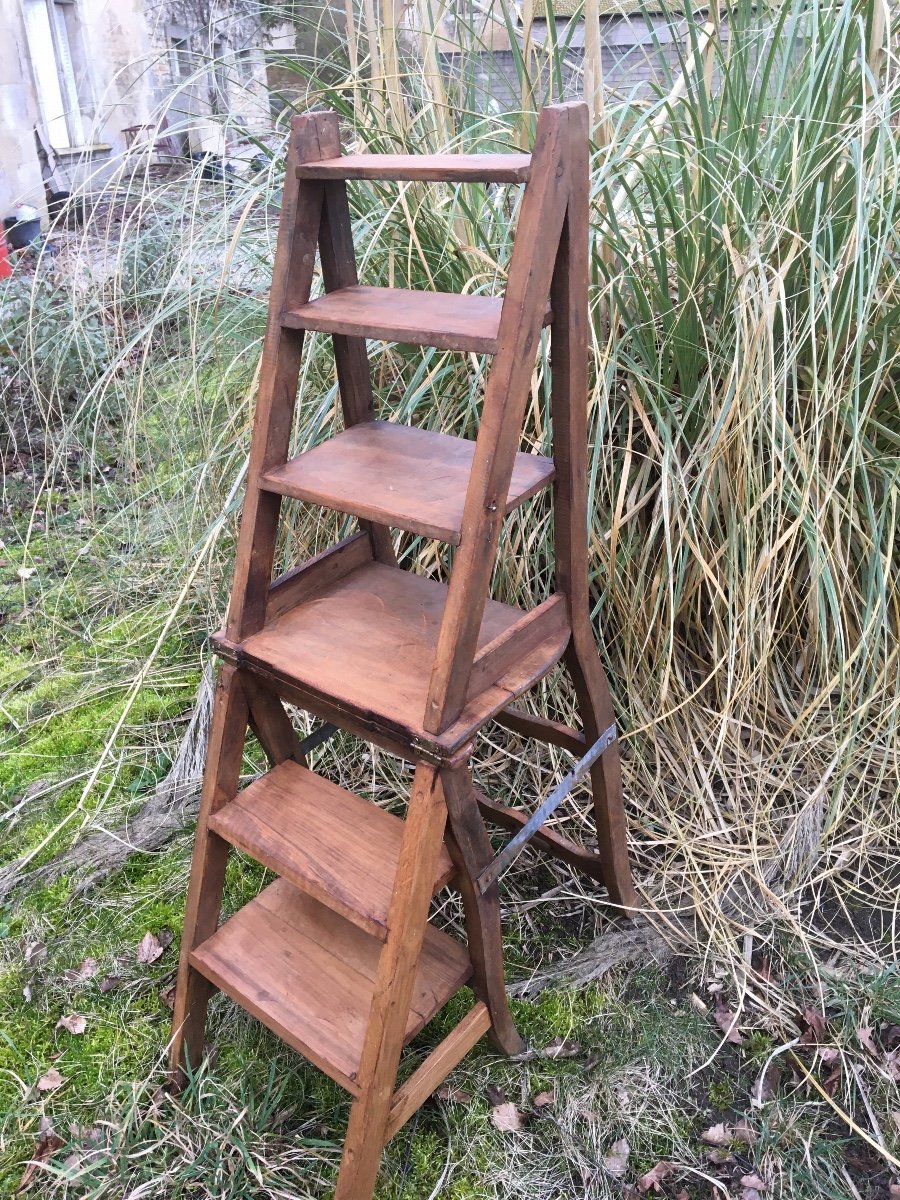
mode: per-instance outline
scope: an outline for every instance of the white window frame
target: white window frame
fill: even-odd
[[[85,145],[84,121],[77,87],[65,9],[74,6],[72,0],[22,0],[28,47],[38,104],[51,147],[57,151]]]

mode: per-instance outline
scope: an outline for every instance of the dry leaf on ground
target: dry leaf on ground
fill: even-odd
[[[638,1180],[638,1189],[641,1194],[651,1191],[655,1193],[662,1193],[661,1183],[671,1177],[674,1172],[672,1165],[665,1161],[660,1161],[649,1171]]]
[[[148,964],[153,963],[162,955],[164,948],[154,934],[148,931],[142,939],[137,949],[136,958],[139,963]]]
[[[737,1045],[743,1044],[743,1037],[737,1027],[737,1018],[731,1010],[724,1006],[717,1006],[714,1012],[714,1019],[725,1036],[727,1041]]]
[[[722,1122],[713,1126],[701,1133],[701,1140],[710,1145],[718,1147],[729,1145],[733,1139],[733,1131]]]
[[[627,1170],[630,1151],[630,1146],[627,1140],[623,1138],[618,1140],[613,1143],[608,1154],[602,1158],[603,1166],[610,1175],[618,1179],[623,1177]]]
[[[580,1045],[567,1039],[557,1038],[552,1041],[539,1052],[541,1056],[553,1059],[575,1057],[582,1053]]]
[[[85,957],[76,969],[68,969],[62,973],[62,977],[66,982],[75,983],[83,982],[97,973],[98,965],[96,960],[90,957]]]
[[[85,1032],[87,1022],[85,1016],[75,1013],[61,1017],[56,1024],[56,1028],[63,1028],[72,1034],[79,1035]]]
[[[28,1189],[41,1164],[66,1143],[54,1132],[48,1117],[41,1118],[39,1138],[33,1155],[26,1165],[23,1174],[16,1190],[17,1194],[23,1192]]]
[[[436,1098],[446,1102],[451,1102],[467,1105],[471,1103],[471,1094],[463,1089],[453,1087],[445,1083],[440,1086],[434,1093]]]
[[[499,1131],[520,1131],[523,1127],[522,1117],[514,1102],[505,1102],[492,1108],[490,1116],[491,1122]]]
[[[39,1091],[48,1091],[57,1089],[65,1082],[65,1078],[55,1067],[50,1069],[37,1081],[37,1087]]]
[[[537,1108],[546,1107],[554,1105],[556,1100],[555,1093],[548,1091],[544,1091],[535,1095],[532,1102],[533,1106]]]

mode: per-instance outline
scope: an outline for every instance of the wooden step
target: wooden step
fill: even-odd
[[[424,429],[375,420],[352,427],[262,477],[260,487],[267,490],[453,544],[459,543],[463,509],[475,447],[475,442]],[[543,456],[518,453],[504,509],[508,513],[553,480],[554,461]]]
[[[378,155],[374,154],[359,154],[321,160],[301,165],[297,169],[297,179],[304,180],[354,179],[415,181],[524,183],[530,175],[531,154],[501,154]]]
[[[282,324],[286,327],[400,343],[433,346],[441,349],[494,354],[496,350],[502,303],[501,297],[374,287],[355,285],[328,292],[300,307],[282,313]],[[553,317],[547,303],[544,318],[545,326]]]
[[[314,713],[367,737],[378,732],[407,744],[413,741],[436,742],[450,753],[464,743],[481,724],[529,688],[558,662],[568,641],[568,626],[557,628],[535,646],[528,613],[488,599],[484,612],[475,658],[494,647],[504,648],[504,635],[522,622],[529,647],[512,659],[508,652],[484,658],[485,669],[479,668],[480,691],[469,699],[459,720],[438,739],[424,731],[425,706],[448,587],[440,582],[371,560],[359,563],[358,554],[366,551],[366,539],[354,541],[354,557],[346,556],[347,572],[337,577],[334,557],[322,556],[312,568],[304,588],[302,571],[295,578],[294,589],[301,598],[293,607],[279,608],[264,628],[238,645],[217,634],[212,641],[221,655],[268,678],[279,691]],[[490,660],[499,663],[496,678],[485,678]]]
[[[387,918],[405,822],[356,795],[341,788],[290,759],[252,783],[210,819],[210,829],[382,942],[387,937]],[[443,849],[434,888],[436,892],[451,879],[455,871],[448,854]]]
[[[229,996],[354,1095],[360,1094],[356,1081],[371,1006],[381,943],[280,878],[217,930],[191,954],[191,964]],[[405,1040],[409,1041],[468,979],[472,970],[467,951],[452,938],[428,925],[416,974]]]

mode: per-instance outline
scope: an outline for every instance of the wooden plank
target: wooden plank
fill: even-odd
[[[227,627],[229,636],[238,641],[264,624],[273,564],[281,497],[258,489],[259,475],[287,458],[303,343],[303,333],[284,329],[279,318],[284,308],[302,306],[310,296],[325,185],[314,182],[299,184],[293,166],[303,161],[336,155],[340,150],[338,123],[334,113],[315,113],[293,118],[266,331],[260,370],[252,441]]]
[[[570,726],[543,717],[510,705],[497,714],[493,719],[499,724],[523,736],[561,747],[574,753],[579,757],[584,753],[586,746],[584,735]]]
[[[277,695],[248,673],[243,683],[249,706],[249,719],[251,727],[270,763],[274,766],[288,759],[303,763],[304,755],[300,740],[287,713]]]
[[[447,847],[457,869],[457,883],[463,902],[469,952],[473,968],[473,986],[477,996],[487,1005],[491,1019],[492,1040],[502,1052],[511,1055],[521,1053],[525,1046],[512,1019],[506,993],[499,891],[497,884],[482,890],[477,887],[477,876],[492,862],[493,852],[478,806],[467,760],[456,765],[442,767],[440,778],[448,813]]]
[[[441,349],[492,354],[496,351],[503,300],[498,297],[363,286],[356,285],[325,293],[307,304],[284,306],[281,323],[288,329],[299,329],[400,343],[433,346]],[[545,324],[553,318],[546,299],[540,313]]]
[[[233,798],[237,789],[247,726],[247,703],[240,673],[230,664],[220,667],[216,688],[182,934],[170,1048],[170,1077],[175,1088],[183,1085],[185,1061],[196,1067],[202,1061],[207,1008],[211,990],[208,981],[194,970],[190,958],[191,951],[214,932],[219,918],[229,846],[209,829],[209,822],[216,811]]]
[[[567,635],[569,629],[566,600],[563,595],[554,595],[503,630],[489,643],[479,649],[474,659],[469,679],[469,697],[475,697],[503,677],[519,661],[548,641],[557,641]]]
[[[297,178],[306,180],[316,179],[424,181],[461,183],[470,182],[525,183],[529,177],[531,156],[527,154],[512,153],[507,154],[380,155],[370,154],[345,155],[338,158],[302,165],[297,168]]]
[[[352,427],[263,476],[260,487],[288,496],[456,545],[459,540],[465,494],[476,443],[434,431],[389,422],[371,421]],[[503,511],[508,513],[553,480],[554,464],[548,457],[517,452]]]
[[[211,826],[219,835],[382,942],[387,937],[387,918],[403,833],[404,821],[291,761],[286,761],[246,787],[212,819]],[[446,851],[441,852],[433,890],[438,891],[454,876],[454,866]]]
[[[192,953],[192,964],[220,988],[351,1093],[360,1094],[358,1075],[382,944],[283,880],[276,880]],[[466,950],[452,939],[423,921],[422,951],[410,990],[410,1000],[403,1014],[402,1040],[410,1040],[467,979],[471,970]]]
[[[307,602],[328,589],[349,573],[374,560],[368,535],[364,532],[357,532],[325,550],[278,578],[270,585],[266,616],[267,625],[295,607]]]
[[[597,853],[589,851],[552,830],[542,827],[534,836],[532,840],[538,847],[590,877],[604,884],[605,880],[602,862]],[[486,819],[514,834],[518,833],[526,823],[530,815],[493,801],[476,789],[476,797],[480,810]]]
[[[389,1141],[445,1079],[491,1027],[491,1018],[486,1005],[479,1001],[454,1028],[406,1081],[395,1092],[392,1100],[385,1141]]]
[[[352,1107],[334,1200],[358,1200],[372,1194],[383,1146],[409,1007],[413,998],[416,966],[423,948],[422,935],[427,926],[427,915],[436,863],[442,848],[446,809],[433,765],[421,762],[417,765],[410,796],[402,845],[388,919],[390,932],[381,954],[358,1076],[360,1095]]]
[[[488,595],[501,527],[499,511],[509,485],[531,381],[569,189],[566,159],[569,105],[545,108],[540,115],[532,161],[532,173],[523,198],[497,340],[497,354],[488,378],[483,414],[465,506],[459,547],[455,556],[448,597],[430,685],[425,724],[429,732],[440,733],[458,718],[464,707],[472,664],[476,653],[482,609]]]
[[[327,292],[358,285],[358,279],[350,216],[345,184],[340,181],[325,184],[319,242],[324,286]],[[374,419],[374,401],[365,338],[333,335],[333,348],[345,427]],[[389,529],[375,524],[363,523],[372,543],[374,558],[396,566],[396,560]]]

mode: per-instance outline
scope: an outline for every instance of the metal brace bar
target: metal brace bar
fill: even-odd
[[[301,741],[298,750],[301,755],[304,756],[317,747],[330,739],[338,730],[336,725],[326,722],[317,729],[312,731],[308,736]]]
[[[615,724],[609,726],[544,801],[518,833],[514,836],[480,873],[475,882],[483,895],[506,868],[518,855],[524,847],[573,789],[585,776],[593,764],[617,738],[617,730]]]

